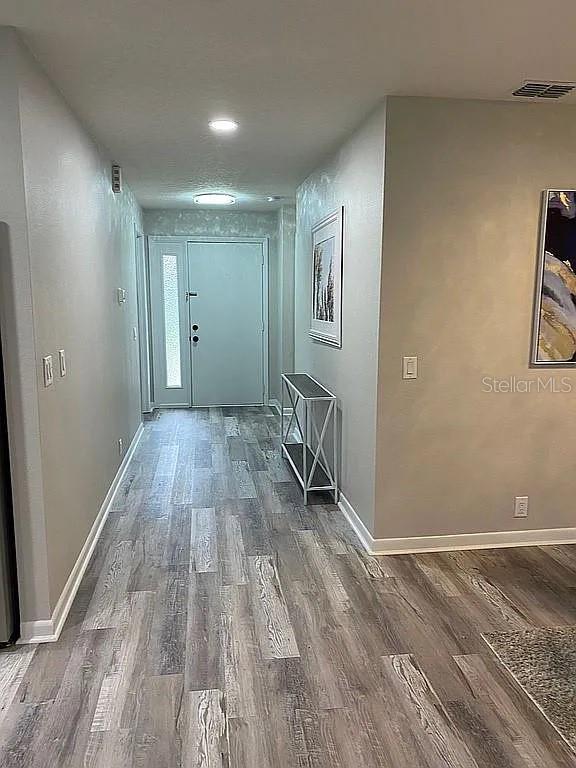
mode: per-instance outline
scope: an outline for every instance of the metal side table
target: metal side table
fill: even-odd
[[[308,492],[313,491],[332,491],[336,504],[338,500],[338,476],[337,397],[308,374],[282,374],[282,450],[303,488],[304,504],[308,504]],[[331,440],[332,462],[327,461],[325,442]],[[288,405],[287,426],[285,430],[285,401]]]

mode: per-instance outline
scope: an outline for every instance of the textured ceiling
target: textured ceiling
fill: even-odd
[[[266,195],[293,195],[296,186],[321,158],[333,149],[386,94],[438,95],[481,98],[506,98],[525,78],[576,79],[576,3],[561,0],[549,4],[538,0],[285,0],[59,0],[1,0],[0,23],[15,26],[95,138],[122,164],[126,177],[144,207],[188,207],[198,191],[229,191],[239,196],[241,208],[267,209]],[[234,137],[216,138],[206,129],[209,118],[224,115],[239,119],[242,128]]]

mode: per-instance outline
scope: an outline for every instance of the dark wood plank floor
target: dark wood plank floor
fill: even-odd
[[[148,423],[60,639],[56,644],[20,648],[0,654],[0,766],[24,768],[148,768],[405,768],[476,768],[576,768],[576,759],[538,710],[495,661],[480,633],[494,630],[576,624],[576,548],[560,547],[372,558],[363,553],[336,506],[318,503],[306,508],[279,451],[279,420],[266,408],[165,411]]]

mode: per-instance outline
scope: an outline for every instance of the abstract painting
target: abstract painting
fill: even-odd
[[[312,230],[312,302],[310,336],[316,340],[339,347],[341,346],[341,292],[342,270],[342,244],[343,210],[340,209],[315,225]]]
[[[550,365],[576,365],[576,192],[572,190],[547,190],[544,194],[541,246],[536,304],[532,363]]]

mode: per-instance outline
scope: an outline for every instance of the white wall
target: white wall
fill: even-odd
[[[372,528],[374,513],[377,365],[384,171],[385,110],[383,106],[369,118],[323,167],[317,169],[300,187],[297,194],[296,260],[295,267],[295,369],[316,377],[339,397],[341,410],[342,462],[341,481],[342,491],[367,526]],[[311,229],[314,224],[340,206],[344,206],[343,323],[342,349],[336,349],[311,340],[308,334],[311,312]]]
[[[49,594],[48,606],[36,606],[25,574],[33,556],[31,540],[43,526],[38,518],[31,527],[17,509],[16,524],[24,622],[47,618],[46,611],[52,612],[119,466],[118,437],[128,446],[140,422],[140,402],[137,342],[132,340],[132,328],[137,325],[135,266],[135,227],[140,227],[140,210],[129,190],[117,196],[110,191],[110,163],[98,150],[26,49],[19,47],[13,32],[2,32],[11,45],[10,59],[16,63],[12,85],[18,94],[18,137],[14,134],[0,152],[21,158],[26,207],[16,215],[4,210],[0,215],[15,235],[24,227],[20,240],[27,240],[27,250],[14,242],[11,251],[17,270],[28,264],[32,315],[33,351],[18,343],[16,353],[20,360],[34,354],[33,380],[35,389],[28,399],[36,402],[39,433],[33,446],[40,451],[46,566],[45,583]],[[55,384],[46,390],[42,383],[41,357],[51,353],[55,363],[59,349],[66,349],[69,373],[62,380],[56,371]],[[125,287],[129,300],[121,308],[116,301],[115,287]],[[14,374],[13,361],[7,374]]]

